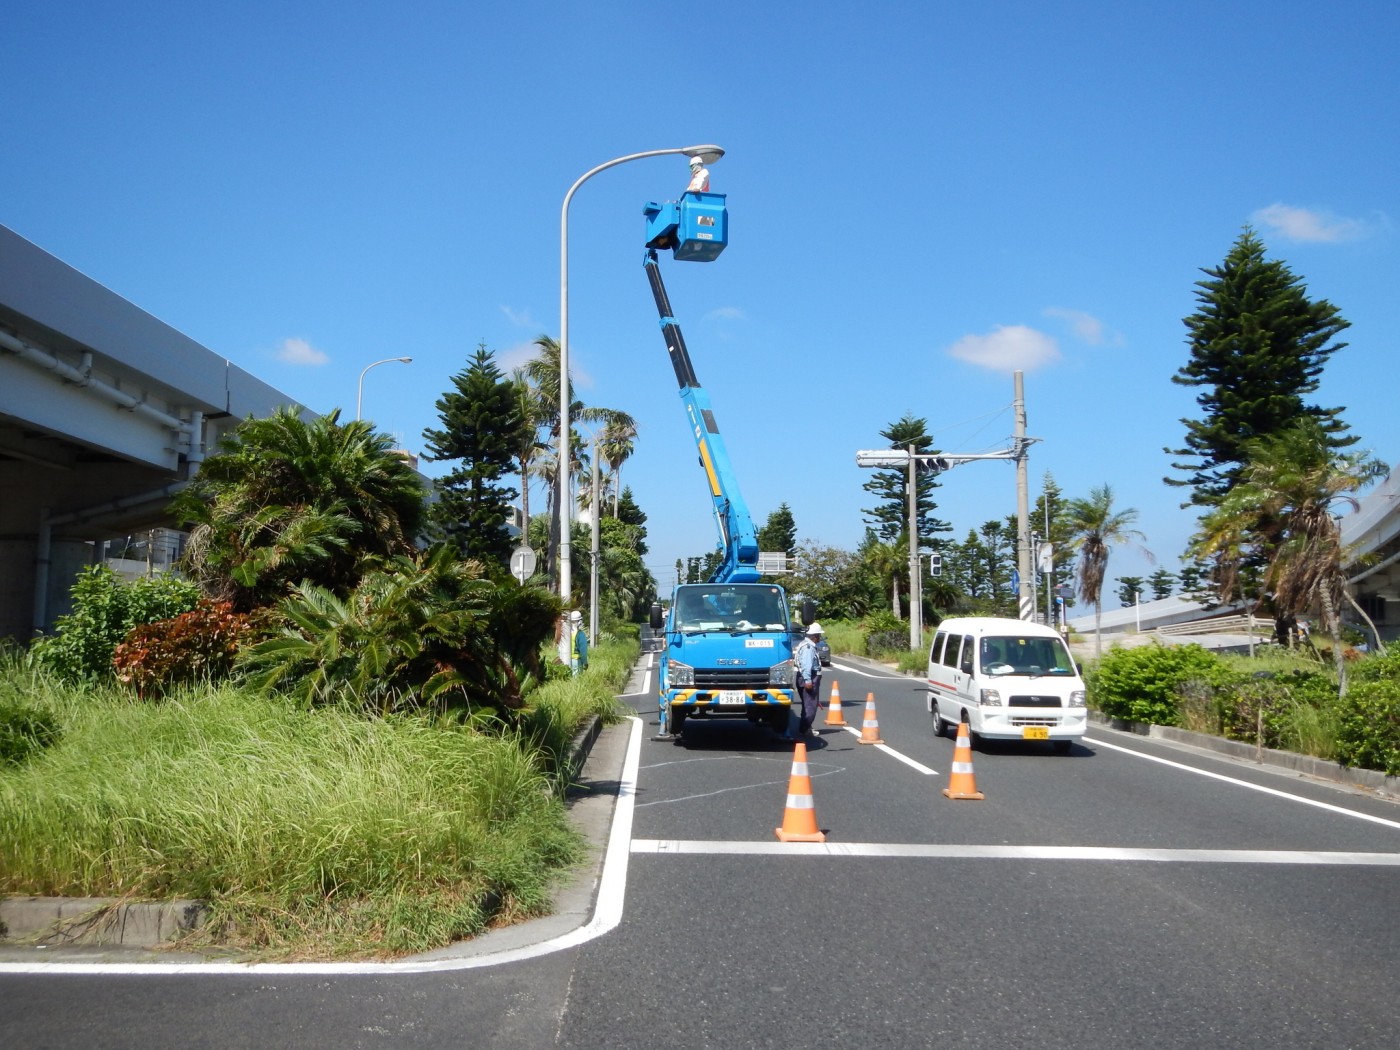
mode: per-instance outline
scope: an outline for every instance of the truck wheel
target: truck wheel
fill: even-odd
[[[669,731],[676,742],[679,742],[679,738],[684,726],[685,716],[683,713],[672,711],[670,717]]]

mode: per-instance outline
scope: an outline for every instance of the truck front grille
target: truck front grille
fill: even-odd
[[[746,667],[702,668],[696,667],[695,672],[695,689],[720,690],[765,689],[769,684],[769,671],[767,667],[756,668]]]

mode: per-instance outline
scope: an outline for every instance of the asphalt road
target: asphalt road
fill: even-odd
[[[1400,805],[1208,753],[1098,728],[1066,757],[1043,745],[983,744],[972,755],[981,802],[944,798],[954,741],[934,738],[918,682],[838,659],[826,682],[839,681],[848,730],[824,728],[808,754],[815,810],[826,845],[778,844],[792,761],[792,746],[743,723],[688,724],[682,745],[651,741],[652,723],[637,734],[635,789],[624,792],[631,823],[625,875],[605,876],[601,894],[617,925],[581,944],[504,965],[438,972],[0,973],[0,1045],[7,1047],[639,1047],[1227,1047],[1393,1047],[1400,1021],[1393,985],[1400,943]],[[884,748],[857,742],[867,693],[875,698]],[[656,721],[652,695],[632,697],[645,722]]]

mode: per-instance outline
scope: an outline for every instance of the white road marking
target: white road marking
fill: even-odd
[[[936,775],[937,771],[921,764],[884,744],[873,744],[871,746],[889,755],[920,772],[926,775]],[[848,725],[842,728],[858,737],[862,734],[860,730]]]
[[[1400,867],[1400,853],[1261,850],[1231,850],[1049,846],[900,844],[894,843],[798,843],[636,839],[631,847],[634,854],[673,855],[785,855],[815,857],[845,857],[1087,861],[1296,865],[1327,865]]]
[[[833,670],[839,670],[843,672],[848,672],[869,678],[894,680],[899,679],[908,679],[906,675],[896,672],[879,673],[849,665],[839,664],[834,662],[827,666]]]
[[[1104,747],[1150,761],[1241,787],[1343,815],[1393,828],[1400,829],[1400,822],[1349,809],[1221,774],[1205,770],[1086,736],[1082,740],[1088,744]]]

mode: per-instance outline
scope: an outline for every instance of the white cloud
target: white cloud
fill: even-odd
[[[1103,321],[1086,312],[1067,308],[1049,307],[1043,311],[1045,316],[1064,321],[1079,340],[1091,346],[1122,345],[1123,339],[1122,334],[1108,328]]]
[[[729,306],[725,306],[708,311],[704,316],[704,321],[723,320],[745,320],[746,316],[740,308]]]
[[[519,327],[533,329],[538,327],[527,309],[523,311],[517,311],[503,304],[499,307],[501,311],[511,323]]]
[[[494,357],[498,368],[508,374],[517,368],[521,368],[540,354],[540,348],[532,341],[525,343],[518,343],[502,351],[495,352]]]
[[[277,359],[283,362],[294,365],[315,366],[324,365],[330,360],[328,355],[310,345],[306,340],[298,338],[287,338],[276,352]]]
[[[1333,243],[1356,240],[1367,236],[1372,232],[1369,224],[1364,221],[1337,216],[1324,210],[1295,207],[1278,202],[1253,212],[1251,222],[1276,232],[1286,239],[1301,242]]]
[[[955,358],[990,370],[1009,374],[1017,370],[1028,371],[1059,360],[1061,356],[1055,338],[1025,325],[996,326],[989,334],[964,336],[947,349],[948,354]]]

